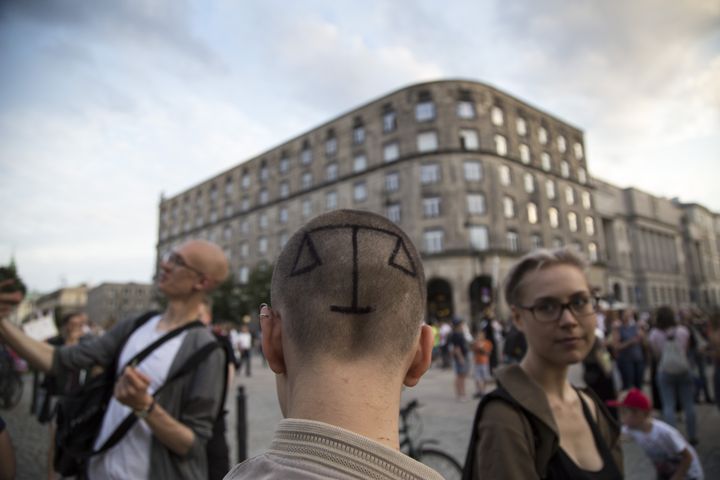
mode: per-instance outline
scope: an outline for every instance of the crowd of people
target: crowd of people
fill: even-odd
[[[167,309],[120,322],[101,335],[86,335],[84,314],[74,314],[62,319],[61,337],[49,342],[33,340],[6,318],[22,298],[22,292],[0,292],[0,338],[34,368],[49,375],[43,385],[47,394],[36,410],[45,422],[88,379],[109,378],[109,396],[87,454],[77,455],[58,443],[58,456],[48,462],[61,470],[71,458],[81,478],[340,479],[370,478],[440,480],[440,474],[399,451],[398,416],[402,388],[417,384],[431,365],[454,370],[454,392],[458,401],[470,401],[466,383],[470,376],[478,404],[464,466],[464,478],[623,478],[621,432],[638,442],[655,464],[659,478],[704,478],[694,445],[697,441],[695,402],[718,399],[720,376],[720,330],[717,317],[665,307],[639,315],[631,309],[601,308],[586,276],[584,260],[571,249],[537,250],[518,260],[505,278],[504,293],[511,315],[505,328],[489,307],[472,325],[457,317],[425,324],[426,286],[421,259],[406,233],[386,218],[363,211],[339,210],[318,216],[297,231],[284,247],[274,267],[269,302],[259,307],[261,353],[276,378],[277,396],[283,416],[267,452],[231,467],[225,439],[225,394],[236,371],[251,376],[251,352],[255,343],[246,321],[238,329],[226,324],[213,324],[208,294],[228,276],[228,262],[219,246],[202,240],[190,240],[162,258],[157,286],[167,300]],[[0,417],[0,460],[13,458],[11,446]],[[582,363],[586,388],[578,388],[570,382],[570,368]],[[682,408],[685,424],[684,434],[675,429],[677,408]],[[714,389],[708,388],[706,363],[714,362]],[[9,459],[0,473],[13,478]],[[652,406],[662,410],[662,420],[652,417]]]

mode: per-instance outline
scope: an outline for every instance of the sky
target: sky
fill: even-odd
[[[343,113],[387,93],[418,82],[448,78],[470,79],[489,84],[584,130],[589,173],[622,187],[633,186],[656,195],[699,203],[720,214],[720,3],[716,0],[480,0],[458,1],[416,0],[339,0],[290,2],[278,0],[2,0],[0,10],[0,265],[14,256],[21,275],[32,290],[51,291],[65,285],[151,280],[153,273],[160,196],[173,195]]]

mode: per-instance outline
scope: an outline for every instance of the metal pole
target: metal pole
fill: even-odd
[[[240,385],[237,392],[237,408],[236,412],[237,416],[237,428],[236,433],[237,437],[238,459],[238,463],[247,459],[247,415],[246,398],[244,386]]]

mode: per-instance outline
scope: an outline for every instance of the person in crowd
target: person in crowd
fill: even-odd
[[[622,389],[627,390],[633,387],[641,389],[643,386],[645,364],[643,353],[644,333],[637,323],[633,309],[626,309],[619,312],[620,320],[615,322],[612,327],[612,335],[611,340],[615,354],[616,364],[619,370],[622,380]]]
[[[57,374],[63,371],[89,368],[97,365],[107,367],[117,361],[118,368],[114,394],[105,412],[101,428],[94,445],[97,449],[127,415],[134,413],[139,419],[114,447],[90,459],[87,474],[90,479],[207,479],[207,467],[205,447],[221,402],[224,361],[222,352],[217,348],[189,373],[177,379],[155,397],[153,393],[199,349],[216,341],[206,328],[190,328],[163,344],[138,365],[122,368],[129,359],[166,333],[194,322],[197,318],[199,305],[208,292],[224,281],[228,273],[227,261],[220,247],[207,241],[191,240],[162,257],[157,281],[159,289],[167,299],[167,308],[134,330],[135,319],[120,322],[104,335],[87,342],[57,348],[30,338],[6,318],[16,298],[9,298],[9,294],[0,293],[0,337],[39,370]]]
[[[596,299],[592,294],[585,272],[586,263],[574,250],[566,248],[553,250],[537,250],[523,257],[510,269],[505,280],[504,293],[517,328],[525,333],[529,348],[520,364],[503,367],[496,374],[497,388],[484,397],[478,406],[464,468],[464,479],[501,478],[525,479],[569,478],[621,479],[623,465],[618,426],[605,407],[591,391],[575,389],[568,380],[568,367],[586,357],[595,340],[595,319]]]
[[[57,399],[70,393],[81,385],[89,372],[86,368],[79,370],[65,370],[56,375],[46,374],[39,389],[43,393],[41,400],[38,404],[38,421],[49,424],[48,473],[48,478],[52,480],[57,476],[53,468],[54,460],[54,450],[56,427],[53,419],[55,415]],[[82,340],[90,340],[87,315],[81,312],[72,312],[63,316],[60,322],[60,334],[47,340],[48,343],[56,347],[76,345]]]
[[[690,362],[696,372],[694,398],[695,403],[700,403],[704,400],[705,403],[714,403],[710,392],[706,369],[706,357],[708,353],[709,345],[707,334],[708,329],[706,318],[702,311],[696,310],[686,317],[683,317],[683,323],[690,333],[690,337],[688,355]]]
[[[598,397],[603,402],[617,398],[617,394],[613,378],[613,370],[612,359],[605,345],[604,337],[600,331],[596,328],[596,337],[590,352],[583,361],[583,379],[585,383]],[[608,409],[616,421],[618,418],[617,409],[612,407]]]
[[[456,400],[463,402],[468,400],[466,392],[466,379],[471,367],[470,358],[470,344],[467,337],[463,320],[458,317],[453,317],[452,322],[452,332],[449,336],[448,341],[449,350],[452,358],[455,376],[454,384]]]
[[[6,424],[3,418],[0,415],[0,480],[11,480],[15,479],[16,471],[16,461],[13,444],[6,428]]]
[[[245,365],[245,373],[247,377],[251,377],[251,361],[252,339],[252,335],[250,331],[248,323],[243,323],[237,336],[236,342],[236,349],[239,353],[238,373],[242,370],[243,364]]]
[[[619,407],[621,419],[623,426],[622,433],[635,441],[643,450],[655,467],[658,480],[680,480],[684,479],[703,480],[704,473],[696,451],[675,428],[659,420],[653,418],[651,413],[652,409],[650,401],[641,390],[632,387],[621,401],[613,401],[608,404]]]
[[[518,329],[511,321],[510,325],[505,335],[504,348],[504,360],[506,364],[515,364],[520,362],[526,353],[527,347],[527,342],[524,333]]]
[[[269,366],[276,375],[277,394],[283,416],[269,450],[238,465],[228,474],[227,479],[388,479],[441,480],[440,474],[399,452],[398,416],[402,387],[415,385],[431,364],[433,332],[423,321],[426,302],[426,291],[422,262],[409,237],[396,224],[374,213],[349,210],[335,210],[314,218],[291,237],[277,259],[271,281],[271,306],[262,305],[260,311],[263,347]]]
[[[485,395],[485,390],[487,382],[491,381],[492,377],[490,371],[490,359],[489,355],[493,348],[492,343],[486,338],[484,330],[478,330],[474,339],[472,347],[474,358],[474,377],[476,389],[474,397],[479,398]]]
[[[694,383],[687,354],[689,344],[690,334],[686,327],[677,324],[674,310],[668,306],[662,306],[656,310],[656,327],[651,330],[648,339],[653,354],[657,361],[657,383],[662,403],[662,410],[664,421],[675,428],[676,422],[676,406],[679,400],[685,415],[686,434],[691,444],[695,445],[698,441],[696,434],[696,418],[694,400]]]
[[[709,322],[709,345],[708,350],[712,359],[714,368],[713,381],[715,400],[717,406],[720,411],[720,312],[716,312],[711,315]]]
[[[213,334],[225,353],[226,372],[225,387],[221,396],[222,402],[213,423],[212,434],[206,444],[206,448],[208,472],[208,480],[222,480],[230,469],[229,450],[226,437],[227,426],[226,421],[227,412],[225,405],[227,390],[231,387],[237,365],[233,349],[229,339],[228,332],[219,325],[212,325],[212,301],[207,295],[199,305],[198,318],[203,324],[211,328]]]
[[[492,349],[489,355],[489,366],[491,374],[498,365],[498,336],[495,327],[497,323],[495,319],[494,309],[494,305],[487,305],[483,311],[482,318],[479,328],[484,331],[486,339],[492,343]]]
[[[450,334],[452,334],[453,328],[447,318],[440,319],[439,336],[439,345],[441,356],[441,369],[447,369],[451,367],[451,347],[449,343]]]

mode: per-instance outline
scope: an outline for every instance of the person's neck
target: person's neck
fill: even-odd
[[[184,325],[198,319],[198,311],[200,300],[193,297],[188,298],[174,299],[168,299],[168,304],[158,325],[158,330],[169,331]]]
[[[321,422],[345,429],[368,438],[395,450],[399,450],[398,419],[400,404],[400,380],[394,381],[388,379],[381,373],[382,367],[377,365],[351,366],[334,364],[315,366],[296,370],[293,380],[287,379],[286,416],[290,418],[312,420]]]
[[[577,398],[575,393],[567,378],[568,370],[568,366],[549,363],[529,351],[525,357],[521,362],[520,366],[530,378],[534,380],[545,392],[549,398],[554,398],[563,402],[567,400],[573,401]]]

